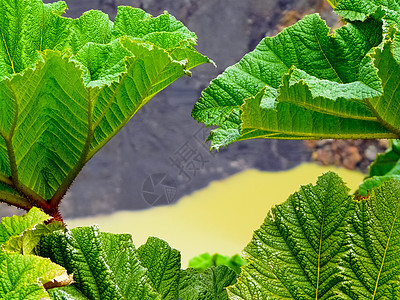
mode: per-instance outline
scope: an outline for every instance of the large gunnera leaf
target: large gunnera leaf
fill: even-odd
[[[400,272],[398,255],[400,248],[400,182],[392,179],[373,191],[369,199],[356,203],[348,193],[348,189],[337,175],[330,172],[320,177],[315,185],[304,186],[284,203],[273,208],[268,215],[260,229],[255,231],[252,241],[245,249],[245,257],[251,262],[243,268],[237,284],[227,289],[231,299],[396,299],[400,296]]]
[[[141,264],[133,244],[130,235],[101,233],[96,227],[85,227],[66,232],[55,232],[54,234],[44,237],[39,249],[40,255],[47,257],[66,268],[69,273],[73,273],[75,282],[67,289],[56,289],[50,292],[55,299],[59,299],[64,294],[68,294],[72,293],[84,296],[88,299],[110,300],[115,299],[161,299],[160,295],[152,286],[146,270]],[[74,299],[71,294],[70,299]]]
[[[123,127],[135,113],[156,94],[179,77],[190,74],[190,69],[209,60],[195,50],[196,36],[181,23],[167,13],[155,18],[141,10],[130,7],[119,7],[115,22],[111,22],[106,14],[94,10],[86,12],[78,19],[61,17],[67,7],[63,1],[44,5],[41,0],[25,0],[17,1],[5,0],[0,3],[1,42],[0,48],[0,199],[22,208],[30,208],[33,201],[44,209],[54,208],[85,163]]]
[[[257,138],[292,139],[351,138],[385,138],[398,137],[400,133],[400,121],[397,117],[400,100],[400,89],[398,85],[398,79],[400,75],[398,33],[392,27],[383,47],[383,27],[386,21],[385,15],[381,10],[358,21],[352,21],[330,34],[330,30],[317,14],[309,15],[294,25],[285,29],[275,37],[267,37],[262,40],[255,50],[245,55],[240,62],[228,68],[205,89],[193,110],[192,115],[195,119],[206,124],[219,126],[210,135],[211,147],[217,149],[236,141]],[[336,5],[338,1],[332,1],[331,5]]]
[[[149,270],[147,274],[153,285],[164,299],[177,299],[179,287],[179,280],[181,264],[181,257],[180,252],[175,249],[173,249],[164,241],[154,237],[150,237],[147,242],[147,243],[138,248],[138,256],[143,266]]]
[[[344,268],[342,272],[346,277],[346,282],[343,287],[343,290],[350,299],[400,299],[400,259],[399,255],[400,247],[400,180],[391,179],[379,187],[373,190],[372,195],[368,200],[358,202],[351,221],[350,222],[346,254],[341,264]]]
[[[255,231],[252,241],[245,249],[245,258],[250,262],[242,270],[238,283],[229,289],[230,299],[333,299],[345,279],[341,273],[339,263],[347,242],[347,223],[351,217],[355,204],[348,193],[349,189],[344,184],[342,180],[334,173],[328,173],[319,178],[316,186],[308,185],[302,187],[300,191],[290,196],[286,202],[273,208],[266,218],[261,228]]]
[[[181,257],[179,251],[171,248],[165,241],[152,237],[143,245],[136,250],[129,235],[119,234],[101,233],[97,227],[84,227],[65,232],[60,231],[44,236],[39,248],[39,253],[66,268],[69,273],[73,273],[75,283],[69,286],[50,290],[49,292],[53,299],[88,299],[92,300],[97,299],[105,300],[109,299],[191,299],[195,300],[214,299],[227,299],[227,293],[225,288],[236,280],[235,272],[226,267],[218,269],[211,268],[202,273],[192,269],[186,270],[181,270]],[[196,291],[188,298],[189,291]]]
[[[398,0],[360,0],[356,1],[350,0],[340,0],[335,7],[335,11],[342,17],[351,21],[358,20],[364,20],[368,17],[372,15],[380,15],[384,14],[384,18],[389,26],[396,24],[400,24],[400,8]]]

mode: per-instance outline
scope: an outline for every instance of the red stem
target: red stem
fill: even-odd
[[[49,215],[54,219],[49,222],[55,221],[59,221],[63,223],[64,223],[63,218],[60,211],[58,206],[54,207],[49,206],[45,208],[41,208],[43,209],[45,213],[49,214]]]

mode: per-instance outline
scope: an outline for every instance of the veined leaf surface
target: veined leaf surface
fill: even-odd
[[[261,228],[255,231],[252,242],[245,248],[245,259],[249,260],[249,264],[243,267],[237,284],[228,289],[231,299],[333,299],[344,281],[339,265],[340,258],[345,250],[348,218],[352,215],[354,204],[348,193],[349,189],[344,184],[342,180],[334,173],[327,173],[319,178],[316,186],[308,185],[302,187],[300,191],[290,196],[286,202],[273,208],[266,218]]]
[[[50,217],[34,206],[27,214],[20,216],[6,217],[1,220],[0,227],[0,299],[25,299],[29,300],[44,299],[50,299],[44,287],[48,288],[52,286],[62,286],[71,283],[71,278],[64,268],[51,262],[50,260],[38,256],[30,255],[32,251],[27,255],[22,255],[23,251],[14,246],[18,244],[22,249],[32,248],[36,246],[38,242],[33,236],[28,234],[33,232],[41,226],[46,226],[42,223]],[[59,230],[63,227],[58,226]],[[24,241],[19,243],[16,241]]]
[[[60,222],[55,221],[48,224],[44,224],[45,221],[49,220],[50,216],[46,214],[35,206],[27,214],[20,216],[5,217],[1,219],[0,227],[0,251],[4,250],[8,252],[13,252],[31,255],[36,254],[36,247],[43,235],[52,233],[54,231],[65,229],[65,225]]]
[[[210,60],[195,50],[196,36],[172,16],[167,13],[155,18],[141,10],[130,7],[119,7],[115,22],[111,22],[106,14],[99,11],[88,11],[76,20],[61,17],[67,6],[63,1],[45,5],[39,0],[27,0],[17,1],[5,0],[0,5],[0,19],[2,39],[0,43],[0,109],[2,113],[0,121],[0,200],[29,210],[33,201],[51,214],[49,207],[55,208],[85,163],[125,125],[134,114],[156,94],[179,77],[190,73],[189,69]]]
[[[223,265],[209,267],[203,272],[192,269],[188,269],[181,272],[180,283],[179,299],[192,300],[229,300],[228,295],[226,291],[226,287],[236,283],[236,273],[231,269]]]
[[[0,252],[0,298],[5,300],[20,299],[32,300],[43,299],[51,299],[43,286],[44,285],[58,278],[69,278],[64,268],[52,262],[48,259],[32,255],[23,255],[16,253]]]
[[[382,87],[382,79],[377,74],[377,68],[381,69],[379,63],[370,57],[368,53],[382,42],[382,20],[378,18],[368,18],[362,21],[351,22],[335,31],[334,36],[329,34],[329,27],[315,14],[306,17],[294,25],[285,29],[275,37],[267,37],[261,41],[254,51],[244,56],[239,63],[226,69],[224,73],[212,81],[209,87],[204,90],[201,97],[193,109],[192,116],[197,120],[206,124],[219,126],[209,137],[212,141],[211,147],[217,149],[236,141],[255,138],[298,139],[347,138],[388,138],[397,136],[396,124],[388,128],[372,104],[390,94],[389,89]]]
[[[348,250],[342,264],[345,268],[343,272],[346,276],[348,282],[345,284],[344,291],[351,299],[396,299],[400,297],[400,264],[398,254],[400,250],[400,181],[392,179],[371,192],[372,196],[368,199],[357,204],[352,220],[350,223],[347,246]]]
[[[141,265],[131,239],[128,235],[121,235],[102,233],[95,227],[83,227],[67,232],[56,232],[51,235],[44,237],[39,249],[39,254],[43,256],[48,257],[53,261],[65,267],[69,273],[73,273],[75,283],[68,289],[55,290],[53,293],[57,294],[62,293],[58,297],[69,290],[73,289],[75,294],[81,294],[90,299],[161,299],[158,293],[153,288],[144,268]]]
[[[381,16],[383,11],[385,21],[387,21],[388,25],[400,24],[400,9],[398,0],[387,0],[383,1],[379,0],[362,0],[358,1],[346,0],[341,0],[335,8],[335,12],[337,12],[342,18],[348,19],[352,21],[357,20],[364,20],[368,17],[375,14],[375,16]]]
[[[369,167],[369,173],[368,177],[378,176],[382,176],[388,174],[400,174],[400,162],[399,164],[400,156],[400,140],[391,140],[389,149],[383,154],[378,155],[376,159]]]
[[[382,49],[377,48],[373,54],[375,67],[379,70],[378,75],[382,82],[384,92],[382,96],[378,98],[371,98],[369,101],[379,119],[382,123],[393,131],[399,133],[400,131],[400,122],[399,118],[400,106],[400,84],[398,79],[400,78],[400,62],[395,58],[394,54],[398,51],[397,46],[393,41],[393,39],[389,39],[383,45]],[[394,35],[394,39],[398,40],[400,32],[396,32]]]
[[[5,217],[1,219],[0,228],[0,247],[10,240],[10,238],[19,236],[20,234],[29,229],[32,229],[35,225],[40,224],[49,219],[49,216],[36,207],[34,207],[26,214],[22,216]]]
[[[66,232],[60,231],[44,236],[39,247],[40,254],[65,267],[69,272],[74,274],[75,283],[69,286],[50,290],[49,292],[53,299],[68,299],[72,300],[91,299],[181,299],[204,300],[227,299],[227,293],[225,288],[236,280],[236,273],[225,266],[213,267],[199,273],[193,269],[181,270],[180,253],[176,250],[171,248],[166,242],[156,238],[149,238],[147,242],[138,249],[135,249],[130,236],[125,234],[119,234],[101,233],[97,227],[82,227]]]
[[[164,241],[154,237],[150,237],[146,243],[138,248],[138,252],[139,258],[143,266],[148,269],[147,275],[150,279],[153,285],[163,298],[161,299],[177,299],[179,287],[179,280],[181,264],[181,254],[175,249],[173,249]]]
[[[348,193],[349,190],[337,175],[330,172],[320,177],[315,186],[310,185],[302,187],[300,191],[294,194],[284,203],[273,208],[260,228],[255,231],[252,242],[245,248],[245,257],[251,262],[243,268],[237,284],[228,288],[230,299],[375,299],[395,299],[399,297],[399,281],[400,271],[398,259],[400,223],[399,219],[400,203],[400,181],[392,179],[374,190],[368,199],[356,203]]]

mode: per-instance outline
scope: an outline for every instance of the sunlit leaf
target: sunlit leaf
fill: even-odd
[[[51,214],[83,166],[103,146],[130,120],[132,116],[156,94],[181,76],[190,75],[190,69],[210,60],[195,50],[197,36],[167,12],[155,18],[140,9],[125,6],[119,7],[114,23],[105,13],[93,10],[86,12],[78,19],[61,17],[67,7],[63,1],[44,5],[41,0],[23,0],[19,1],[2,1],[0,5],[0,19],[2,39],[0,43],[0,109],[2,113],[0,120],[0,200],[25,209],[32,207],[33,203]]]
[[[324,21],[317,15],[308,15],[296,24],[285,29],[275,37],[267,37],[262,40],[255,50],[245,55],[239,63],[227,68],[225,72],[212,81],[209,87],[204,90],[192,113],[194,118],[208,126],[215,125],[220,127],[210,132],[211,148],[217,149],[236,141],[258,138],[289,139],[354,138],[393,138],[400,134],[397,130],[398,125],[394,119],[383,122],[376,103],[390,96],[390,87],[382,87],[383,76],[377,76],[379,72],[397,72],[397,66],[393,66],[392,70],[386,70],[382,63],[388,61],[385,57],[380,64],[378,54],[371,58],[370,50],[382,43],[383,23],[380,18],[366,18],[363,22],[357,21],[349,23],[338,29],[331,35]],[[390,109],[391,114],[395,114],[396,109]],[[394,108],[397,104],[397,100],[392,102]],[[392,90],[397,87],[391,84]]]
[[[304,186],[284,203],[273,208],[266,218],[260,229],[256,230],[252,240],[245,249],[245,257],[250,263],[243,267],[237,284],[228,289],[231,299],[334,299],[345,279],[341,271],[339,264],[344,253],[347,240],[347,223],[353,214],[354,204],[351,198],[348,194],[349,190],[335,173],[328,173],[319,178],[315,186],[310,185]]]

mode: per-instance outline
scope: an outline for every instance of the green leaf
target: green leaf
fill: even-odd
[[[400,180],[400,174],[393,174],[389,175],[375,176],[365,179],[360,185],[358,191],[359,195],[365,197],[369,195],[371,191],[380,186],[385,182],[389,181],[394,178],[395,179]]]
[[[400,250],[400,181],[392,179],[373,191],[371,196],[368,200],[358,203],[350,225],[347,245],[349,249],[347,252],[342,264],[345,268],[343,272],[346,276],[348,282],[342,287],[346,294],[352,299],[396,299],[400,297],[399,281],[400,279],[400,266],[398,254]]]
[[[395,58],[393,54],[393,49],[394,45],[392,40],[388,40],[384,44],[382,49],[376,48],[373,54],[375,67],[379,70],[378,75],[382,82],[384,94],[378,98],[371,98],[369,101],[380,121],[394,132],[400,133],[400,121],[398,117],[400,104],[400,84],[398,79],[400,76],[400,63]],[[396,36],[398,39],[399,32],[397,32]]]
[[[340,0],[327,0],[327,1],[334,9],[336,6]]]
[[[119,234],[100,233],[97,227],[83,227],[64,232],[57,231],[50,235],[44,236],[40,245],[39,250],[40,255],[48,257],[53,261],[65,267],[69,273],[74,273],[74,280],[76,281],[68,291],[64,290],[54,292],[56,299],[63,299],[65,293],[72,293],[83,295],[89,299],[161,299],[161,297],[153,288],[146,269],[142,267],[134,246],[129,235]],[[74,289],[73,293],[70,289]]]
[[[369,174],[360,185],[358,191],[361,196],[367,196],[370,191],[379,186],[384,182],[389,180],[392,178],[400,179],[400,140],[392,140],[390,148],[383,154],[378,155],[376,159],[369,167]]]
[[[276,109],[263,108],[266,99],[270,99],[270,90],[262,90],[259,94],[246,100],[243,106],[242,122],[242,135],[239,140],[258,137],[264,138],[299,139],[334,138],[349,139],[362,138],[366,136],[377,138],[382,138],[393,135],[378,122],[353,118],[339,117],[330,114],[326,114],[286,102],[277,102]]]
[[[84,83],[88,86],[97,87],[95,86],[101,87],[105,85],[109,85],[118,80],[121,73],[126,72],[125,57],[133,54],[121,44],[119,40],[115,40],[108,44],[100,45],[91,43],[87,44],[77,53],[75,57],[78,63],[82,64]]]
[[[48,292],[51,297],[51,299],[56,300],[87,300],[88,298],[84,295],[77,289],[73,286],[65,286],[67,287],[62,287],[54,289],[48,290]]]
[[[121,234],[101,233],[96,226],[73,229],[69,231],[56,231],[51,234],[43,236],[39,248],[39,254],[50,259],[66,268],[68,272],[74,274],[74,283],[67,287],[54,289],[49,292],[53,299],[68,299],[72,300],[89,299],[188,299],[196,300],[214,299],[227,299],[226,287],[236,281],[236,273],[232,270],[225,266],[212,267],[203,272],[199,272],[192,269],[184,271],[180,270],[180,253],[176,250],[171,248],[165,241],[152,237],[146,243],[136,250],[129,235]]]
[[[388,0],[384,1],[378,0],[360,0],[356,1],[348,0],[341,0],[335,8],[335,12],[339,14],[343,18],[353,21],[357,20],[361,21],[366,19],[366,18],[375,14],[379,16],[381,15],[381,9],[385,15],[384,19],[388,22],[388,25],[399,24],[400,22],[400,13],[399,4],[397,0]]]
[[[200,255],[192,258],[189,262],[189,268],[192,268],[198,271],[204,271],[208,268],[214,265],[214,261],[213,258],[214,254],[212,257],[209,253],[204,253]]]
[[[382,96],[382,90],[379,79],[376,77],[375,81],[367,83],[373,87],[368,86],[362,82],[358,81],[346,84],[342,84],[327,80],[321,80],[302,71],[293,67],[288,75],[284,75],[277,100],[280,103],[288,102],[307,109],[340,117],[345,118],[376,121],[376,117],[365,102],[361,100],[376,98]]]
[[[22,0],[20,1],[2,1],[0,5],[1,42],[0,53],[0,79],[6,76],[21,72],[29,67],[33,67],[36,61],[39,57],[37,50],[50,49],[56,46],[59,40],[66,36],[65,28],[69,19],[59,17],[67,9],[66,4],[62,2],[58,2],[51,4],[44,4],[39,0]]]
[[[144,105],[157,93],[178,78],[185,74],[185,67],[183,63],[172,60],[166,51],[146,44],[128,39],[122,39],[123,46],[137,55],[135,58],[130,58],[126,60],[127,73],[121,76],[120,81],[104,87],[100,91],[92,90],[96,94],[96,101],[93,108],[93,117],[92,122],[93,136],[88,155],[89,159],[126,124],[132,115]]]
[[[30,300],[45,299],[49,299],[49,296],[43,286],[44,285],[58,278],[68,278],[65,269],[53,263],[47,259],[31,255],[23,255],[15,253],[0,252],[0,299],[25,299]]]
[[[154,237],[150,237],[145,244],[138,248],[137,253],[142,264],[148,271],[147,275],[150,279],[154,288],[155,288],[162,297],[162,299],[177,299],[179,285],[179,281],[181,261],[181,256],[178,250],[173,249],[164,241]]]
[[[203,272],[208,268],[214,266],[224,265],[235,271],[238,274],[240,274],[242,266],[246,265],[247,262],[238,255],[237,254],[231,257],[219,254],[215,254],[211,256],[209,253],[205,253],[193,258],[189,262],[189,267],[197,270]]]
[[[167,13],[155,18],[141,10],[128,7],[119,7],[115,23],[111,22],[106,14],[93,10],[85,13],[77,20],[61,17],[67,7],[64,2],[45,4],[38,0],[25,0],[14,2],[6,1],[0,4],[0,20],[2,37],[0,67],[0,108],[2,115],[0,122],[0,200],[28,210],[34,204],[41,207],[47,212],[52,213],[51,209],[56,207],[79,172],[91,157],[114,136],[129,121],[132,116],[156,94],[181,76],[190,74],[189,69],[210,60],[195,50],[196,36],[181,23]]]
[[[40,241],[43,236],[50,234],[55,231],[61,230],[65,230],[65,225],[59,221],[55,221],[49,224],[37,224],[32,228],[26,230],[18,236],[13,236],[4,244],[3,249],[6,251],[15,252],[26,255],[29,254],[33,255],[37,255],[36,248]]]
[[[204,63],[211,62],[208,58],[197,52],[194,48],[196,44],[197,36],[186,28],[181,22],[177,20],[167,12],[155,18],[139,9],[121,6],[119,7],[112,33],[115,39],[126,35],[134,37],[135,39],[151,43],[167,51],[175,61],[179,61],[186,60],[186,68],[189,69]]]
[[[236,281],[236,272],[225,266],[222,265],[209,268],[203,272],[199,272],[193,269],[188,269],[181,272],[180,283],[179,298],[187,300],[228,300],[228,296],[226,291],[226,287],[235,283]]]
[[[273,208],[266,218],[260,229],[256,230],[252,240],[244,251],[249,264],[243,267],[237,284],[228,289],[231,299],[338,299],[337,293],[345,280],[338,264],[346,248],[347,236],[347,224],[353,213],[354,203],[348,194],[349,190],[335,173],[329,172],[320,177],[315,186],[309,185],[301,187],[300,191],[290,196],[286,202]]]
[[[384,93],[373,59],[368,55],[372,48],[378,46],[382,40],[382,20],[369,18],[362,22],[352,22],[336,30],[334,36],[329,34],[329,29],[317,14],[307,16],[296,24],[285,29],[275,37],[267,37],[261,41],[254,51],[244,56],[239,63],[226,69],[224,73],[212,81],[209,87],[204,90],[201,97],[193,109],[192,116],[197,120],[206,124],[219,126],[209,137],[212,141],[211,147],[217,149],[236,141],[257,138],[296,139],[347,138],[388,138],[397,136],[392,127],[386,127],[368,101],[378,101]]]
[[[348,194],[349,189],[345,187],[341,179],[334,173],[326,173],[318,179],[316,186],[309,185],[301,188],[300,192],[294,194],[284,203],[275,207],[268,215],[260,229],[255,231],[252,242],[245,248],[245,254],[250,263],[243,267],[238,283],[228,289],[231,299],[374,299],[397,299],[400,295],[399,283],[400,277],[400,265],[398,260],[400,229],[400,181],[392,178],[371,192],[368,199],[354,202]]]
[[[89,43],[100,44],[108,44],[111,40],[111,35],[113,24],[109,19],[108,15],[100,11],[95,10],[91,10],[82,14],[80,18],[73,20],[70,25],[70,34],[65,43],[69,46],[63,46],[71,51],[75,54],[86,45]]]
[[[400,65],[400,33],[399,35],[397,30],[396,33],[394,36],[393,45],[392,47],[393,55],[398,65],[399,63]]]
[[[115,38],[127,35],[144,41],[148,41],[166,50],[181,47],[182,41],[186,41],[190,45],[196,45],[196,35],[185,27],[181,22],[177,20],[167,12],[155,18],[141,10],[130,7],[122,6],[118,8],[118,10],[113,29],[113,36]],[[169,45],[166,47],[162,46]]]
[[[4,244],[10,240],[10,238],[19,236],[20,234],[29,229],[32,229],[34,226],[44,222],[50,217],[39,209],[34,206],[28,213],[22,216],[5,217],[1,219],[0,228],[0,246],[4,245]]]
[[[17,177],[13,176],[13,180],[21,185],[26,186],[45,199],[50,199],[66,178],[80,161],[90,139],[90,129],[89,125],[91,100],[81,78],[82,72],[74,63],[70,62],[58,52],[46,51],[43,55],[43,60],[38,63],[34,69],[28,69],[22,76],[16,75],[12,81],[12,88],[15,96],[11,100],[18,104],[18,115],[14,117],[15,126],[8,136],[4,136],[8,150],[14,153],[14,161],[10,161],[11,167],[16,169]]]
[[[41,34],[40,41],[40,45],[39,49],[34,49],[42,51],[46,49],[61,50],[65,47],[65,41],[68,40],[71,35],[71,31],[70,27],[73,19],[61,17],[67,9],[67,4],[63,1],[59,1],[57,2],[43,4],[43,12],[44,12],[41,23],[39,18],[33,28],[40,28]],[[27,34],[32,34],[32,27],[28,29]],[[28,6],[30,1],[28,0]]]
[[[378,176],[382,176],[388,174],[400,174],[400,168],[399,164],[400,156],[400,140],[392,140],[389,149],[383,154],[378,155],[376,159],[369,167],[369,173],[368,177]]]

